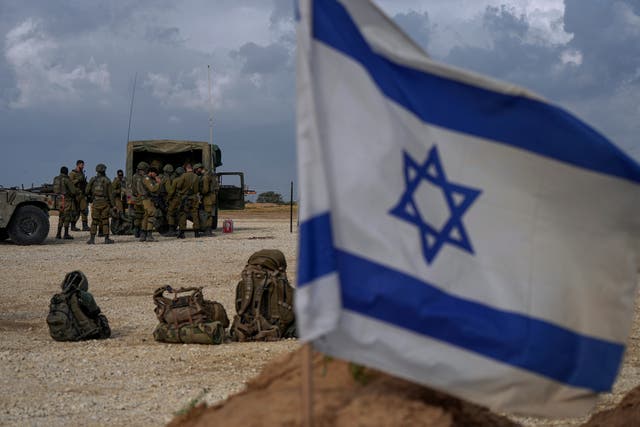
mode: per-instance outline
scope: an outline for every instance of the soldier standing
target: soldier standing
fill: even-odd
[[[178,222],[179,232],[177,237],[181,239],[185,238],[184,231],[186,227],[187,214],[191,214],[192,218],[194,233],[194,237],[199,237],[199,227],[198,206],[199,178],[193,171],[191,164],[185,164],[186,172],[175,180],[175,192],[180,202],[178,212],[179,218]]]
[[[59,216],[57,230],[56,239],[74,239],[69,233],[69,227],[75,213],[75,201],[77,194],[79,191],[74,185],[68,175],[68,169],[65,165],[60,168],[60,174],[54,178],[53,184],[54,192],[63,195],[63,204],[59,212]],[[61,231],[64,226],[64,237],[61,236]]]
[[[88,231],[90,230],[88,223],[88,205],[85,193],[87,184],[87,180],[84,171],[85,164],[83,160],[77,160],[76,164],[76,168],[69,173],[69,176],[74,186],[80,190],[76,200],[76,212],[72,220],[71,227],[71,231],[81,231],[81,230],[75,226],[80,216],[82,219],[82,231]]]
[[[152,235],[155,223],[155,213],[156,209],[153,199],[159,190],[161,180],[157,175],[157,168],[151,167],[148,172],[138,183],[139,189],[138,189],[144,210],[144,214],[141,225],[141,233],[140,242],[155,240]]]
[[[112,191],[114,198],[115,208],[113,213],[112,211],[112,226],[111,228],[114,234],[118,234],[116,230],[121,230],[123,221],[122,217],[124,214],[124,209],[127,205],[126,190],[126,182],[123,170],[119,169],[112,182]]]
[[[162,173],[159,193],[162,200],[161,206],[162,204],[163,213],[165,218],[165,222],[168,226],[169,230],[169,235],[175,235],[175,212],[170,216],[169,207],[175,191],[173,184],[174,178],[173,174],[174,170],[172,164],[166,164],[163,168],[163,175]]]
[[[217,176],[206,169],[201,165],[199,164],[197,172],[200,177],[201,183],[201,188],[202,202],[204,214],[204,224],[201,224],[201,229],[204,235],[213,236],[213,224],[214,212],[216,201],[216,197],[219,186]]]
[[[141,231],[142,220],[144,217],[144,208],[140,191],[142,188],[142,182],[149,168],[148,163],[142,161],[138,163],[136,174],[132,178],[132,183],[131,188],[134,199],[134,219],[133,223],[134,229],[134,234],[137,239],[141,237]]]
[[[112,183],[106,176],[106,166],[103,164],[98,164],[95,168],[97,175],[89,181],[86,190],[86,195],[92,199],[92,208],[91,212],[92,220],[90,231],[90,237],[86,244],[95,244],[95,237],[99,227],[101,228],[104,238],[104,244],[110,244],[115,242],[109,238],[109,222],[110,212],[115,203],[112,188]]]
[[[175,175],[172,180],[171,187],[172,192],[169,194],[167,212],[167,219],[171,235],[177,236],[176,227],[178,220],[178,211],[181,201],[180,196],[176,192],[175,185],[178,178],[184,174],[184,168],[180,166],[175,169]]]

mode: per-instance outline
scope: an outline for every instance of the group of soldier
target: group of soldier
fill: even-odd
[[[106,167],[103,163],[96,166],[96,175],[88,181],[84,171],[84,161],[78,159],[75,169],[69,172],[66,166],[61,167],[60,174],[54,178],[54,192],[63,195],[56,237],[58,239],[73,239],[69,231],[90,231],[90,237],[86,244],[95,244],[96,235],[104,236],[104,244],[115,243],[110,237],[110,219],[121,222],[127,212],[133,212],[133,232],[140,241],[154,241],[153,231],[163,228],[167,235],[183,239],[185,235],[187,219],[191,219],[195,237],[212,236],[213,232],[216,198],[219,187],[216,175],[198,163],[192,165],[188,163],[175,169],[169,164],[163,165],[161,174],[158,165],[151,166],[145,161],[138,163],[135,174],[131,180],[131,188],[128,188],[123,171],[119,169],[113,182],[106,175]],[[91,204],[91,227],[88,223],[88,208]],[[76,223],[82,219],[82,228],[77,228]]]

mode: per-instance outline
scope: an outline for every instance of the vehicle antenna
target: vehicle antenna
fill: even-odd
[[[127,143],[129,142],[132,117],[134,101],[135,93],[137,78],[137,71],[134,76],[133,88],[132,91],[130,107],[129,121],[128,126],[127,139]]]
[[[210,107],[209,122],[209,143],[213,145],[213,105],[212,101],[211,84],[211,67],[212,66],[208,65],[208,83],[209,103]]]

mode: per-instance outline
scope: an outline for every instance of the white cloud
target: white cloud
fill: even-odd
[[[25,108],[46,103],[59,104],[82,99],[85,92],[97,89],[102,92],[110,91],[110,75],[106,64],[96,64],[94,58],[89,58],[87,65],[64,66],[64,50],[60,49],[57,42],[43,31],[38,20],[27,19],[8,32],[5,38],[5,59],[15,74],[17,83],[18,96],[8,104],[13,108]]]

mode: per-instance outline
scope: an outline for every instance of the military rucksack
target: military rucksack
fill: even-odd
[[[51,337],[57,341],[77,341],[87,339],[101,339],[110,337],[111,333],[107,318],[103,315],[88,291],[88,282],[86,276],[79,271],[67,273],[62,284],[62,292],[56,294],[51,298],[49,312],[46,319]]]
[[[159,322],[154,332],[154,337],[157,341],[177,343],[221,344],[224,338],[224,331],[229,325],[229,320],[223,305],[215,301],[209,301],[204,299],[201,287],[189,287],[174,289],[170,286],[164,286],[159,288],[154,292],[153,299],[156,306],[154,310]]]
[[[63,178],[60,176],[56,176],[53,181],[53,192],[58,194],[62,194],[64,190],[63,187]]]
[[[236,289],[236,314],[230,330],[232,339],[239,341],[268,341],[296,336],[295,327],[295,316],[293,308],[294,294],[294,288],[289,284],[286,274],[286,261],[283,253],[276,249],[265,249],[254,253],[249,259],[241,275],[242,279],[238,283]]]

